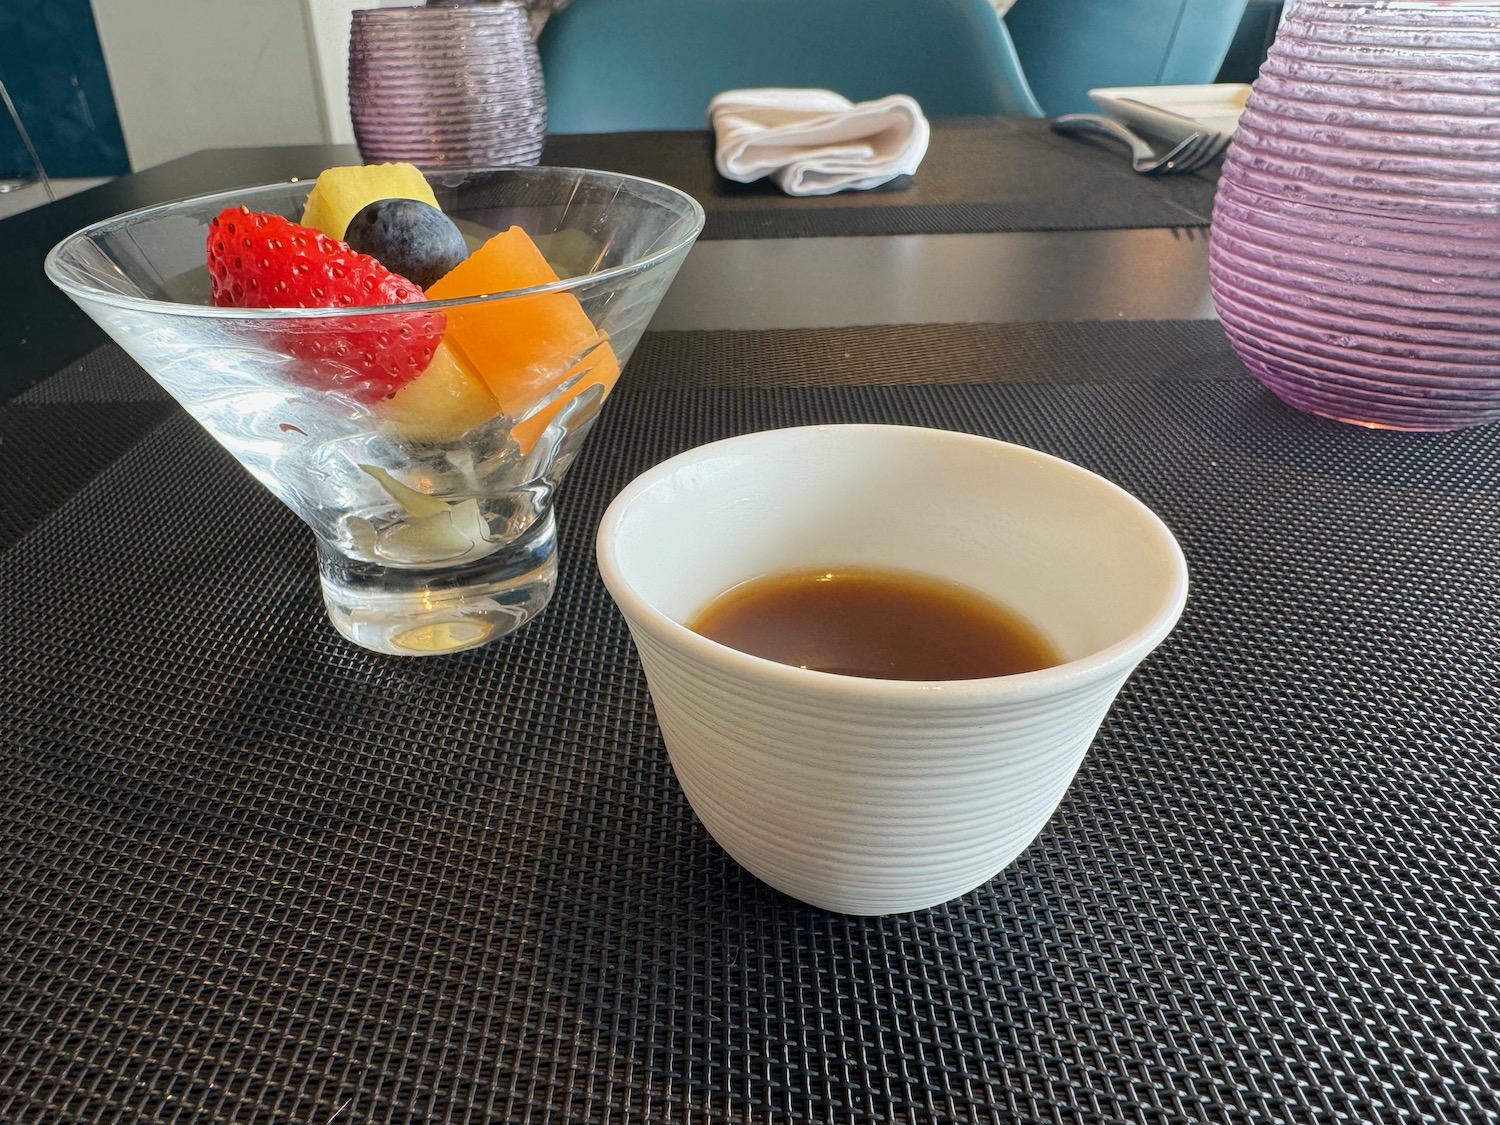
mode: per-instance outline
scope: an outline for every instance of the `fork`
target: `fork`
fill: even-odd
[[[1134,132],[1110,117],[1088,114],[1071,114],[1058,117],[1052,123],[1053,130],[1065,134],[1084,132],[1100,133],[1125,143],[1131,149],[1133,170],[1146,175],[1182,174],[1194,171],[1216,159],[1229,144],[1229,135],[1213,131],[1192,133],[1164,153],[1158,154],[1148,142]]]

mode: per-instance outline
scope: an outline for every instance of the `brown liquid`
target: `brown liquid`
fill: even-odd
[[[838,674],[882,679],[945,680],[982,678],[1031,671],[1063,663],[1063,658],[1033,625],[1006,607],[968,588],[908,572],[843,567],[832,571],[803,571],[769,575],[740,584],[714,599],[687,623],[691,630],[734,649],[784,664]]]

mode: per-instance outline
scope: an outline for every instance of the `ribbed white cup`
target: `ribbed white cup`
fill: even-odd
[[[898,913],[942,903],[989,880],[1028,846],[1054,812],[1114,697],[1136,664],[1170,632],[1185,603],[1188,573],[1180,548],[1160,518],[1119,487],[1075,465],[1029,449],[966,434],[898,426],[828,426],[768,431],[706,445],[664,462],[633,481],[609,506],[597,535],[598,565],[637,645],[674,771],[696,814],[725,850],[758,878],[807,903],[850,914]],[[863,679],[792,668],[735,651],[691,632],[683,624],[719,593],[752,577],[794,569],[875,566],[924,573],[984,592],[1028,617],[1068,660],[1058,667],[1009,677],[935,682]]]

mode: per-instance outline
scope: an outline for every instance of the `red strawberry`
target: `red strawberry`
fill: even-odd
[[[242,206],[227,208],[210,225],[207,250],[213,305],[254,308],[323,308],[406,304],[427,299],[421,288],[343,243],[278,215],[254,212]],[[446,317],[438,310],[398,314],[286,322],[278,327],[277,346],[310,363],[319,384],[367,402],[387,397],[427,367],[446,329]]]

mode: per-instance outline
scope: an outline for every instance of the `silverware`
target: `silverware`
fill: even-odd
[[[1132,107],[1142,115],[1140,120],[1132,123],[1136,131],[1174,145],[1196,133],[1202,133],[1214,139],[1217,146],[1205,161],[1216,158],[1223,153],[1232,138],[1229,133],[1207,128],[1204,123],[1186,115],[1161,107],[1151,105],[1134,99],[1121,97],[1116,100],[1120,105]]]
[[[1117,105],[1130,107],[1139,115],[1138,119],[1126,122],[1127,127],[1174,144],[1194,134],[1205,130],[1203,123],[1177,112],[1130,98],[1119,97],[1115,99]]]
[[[1119,122],[1107,116],[1087,114],[1071,114],[1058,117],[1052,123],[1053,130],[1063,134],[1094,132],[1119,140],[1131,149],[1133,170],[1146,175],[1177,174],[1192,172],[1216,159],[1223,152],[1229,141],[1228,135],[1214,131],[1196,131],[1159,155],[1149,142]]]

